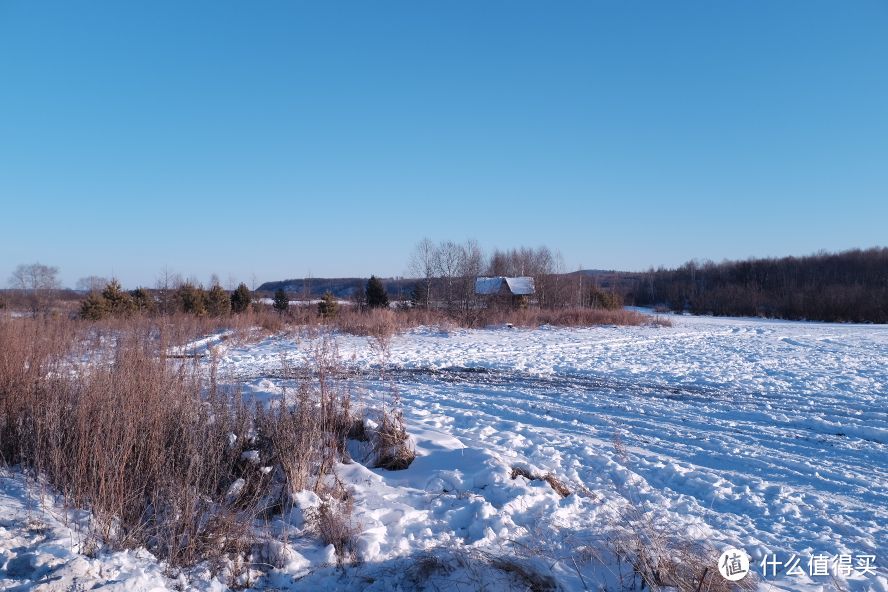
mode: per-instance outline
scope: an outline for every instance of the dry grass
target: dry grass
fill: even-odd
[[[353,515],[353,501],[337,480],[337,485],[332,492],[328,492],[321,503],[307,512],[306,520],[308,531],[318,537],[326,545],[333,545],[337,558],[337,562],[341,564],[352,561],[356,558],[356,546],[357,536],[362,531],[362,527],[355,519]]]
[[[257,422],[261,432],[267,436],[275,455],[272,460],[284,472],[290,495],[305,489],[318,490],[326,476],[332,474],[335,463],[345,456],[345,442],[356,421],[352,409],[351,394],[342,381],[336,380],[342,373],[334,343],[328,339],[322,339],[315,349],[312,376],[306,379],[297,369],[289,369],[289,374],[299,382],[293,397],[285,395],[280,402],[261,412]]]
[[[370,433],[369,438],[371,443],[374,468],[382,468],[388,470],[403,470],[409,467],[415,458],[416,453],[406,429],[399,403],[397,401],[390,407],[383,410],[379,417],[379,423]]]
[[[667,523],[655,523],[649,510],[642,506],[635,482],[630,481],[625,505],[607,545],[618,561],[618,579],[622,590],[635,590],[646,587],[655,592],[662,590],[676,590],[680,592],[727,592],[739,590],[754,590],[757,586],[757,578],[752,572],[739,582],[731,582],[723,578],[718,570],[719,551],[709,544],[689,539],[686,534],[670,530]],[[613,444],[616,456],[624,466],[630,460],[621,434],[614,433]],[[623,565],[631,566],[631,573],[624,576]]]
[[[385,337],[404,332],[416,327],[424,326],[448,328],[453,325],[453,321],[441,312],[413,308],[409,309],[373,309],[362,311],[351,309],[341,309],[335,318],[330,321],[333,327],[345,333],[364,336]]]
[[[3,335],[4,358],[2,430],[4,435],[0,447],[4,460],[32,469],[58,488],[73,506],[91,508],[96,531],[102,540],[124,547],[147,545],[175,564],[233,551],[242,537],[240,512],[250,513],[250,504],[241,500],[237,505],[220,504],[229,483],[240,477],[239,452],[227,446],[227,433],[244,433],[250,415],[237,396],[225,400],[213,394],[204,399],[202,379],[194,366],[167,363],[159,356],[155,342],[139,331],[118,337],[107,359],[92,364],[72,364],[79,339],[58,339],[55,344],[63,349],[41,359],[33,358],[25,365],[32,374],[26,384],[8,373],[9,361],[40,345],[46,335],[31,340],[27,334]],[[30,330],[30,322],[5,324],[4,331]],[[44,323],[41,330],[54,331]]]
[[[480,316],[478,321],[480,325],[510,324],[515,326],[534,327],[545,325],[578,327],[585,326],[614,325],[643,326],[671,326],[671,322],[667,319],[646,315],[635,311],[623,309],[606,309],[578,308],[545,309],[536,308],[516,309],[490,309],[483,312]]]
[[[541,572],[529,559],[489,553],[480,549],[463,546],[456,547],[440,547],[424,552],[410,560],[410,564],[399,579],[401,589],[424,590],[495,590],[535,592],[553,592],[560,589],[554,578]]]
[[[92,324],[59,319],[0,319],[0,459],[46,478],[72,506],[91,509],[96,537],[113,548],[144,546],[174,566],[243,555],[249,547],[255,518],[284,508],[293,492],[318,486],[341,460],[346,436],[353,423],[348,394],[330,387],[331,350],[320,351],[312,381],[301,384],[295,403],[264,410],[248,405],[237,390],[217,390],[213,373],[208,374],[192,360],[169,359],[163,355],[167,344],[186,341],[208,327],[193,317],[177,327],[167,317],[162,325],[137,319],[127,323]]]
[[[720,553],[710,545],[688,540],[676,534],[666,532],[662,527],[655,527],[647,520],[627,518],[628,529],[611,539],[611,549],[619,561],[632,567],[632,576],[623,581],[623,590],[637,590],[639,582],[654,592],[661,590],[676,590],[680,592],[729,592],[739,590],[754,590],[758,584],[754,572],[738,582],[731,582],[723,578],[719,572],[717,563]]]
[[[551,488],[563,498],[571,495],[570,489],[559,479],[550,473],[542,475],[537,475],[521,467],[512,467],[511,479],[515,479],[519,476],[523,477],[531,481],[537,480],[546,482]]]

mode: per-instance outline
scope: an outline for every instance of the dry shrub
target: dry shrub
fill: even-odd
[[[630,590],[638,589],[636,578],[654,592],[667,589],[682,592],[698,592],[703,589],[712,592],[729,592],[733,590],[754,590],[758,584],[755,574],[751,573],[738,582],[731,582],[723,578],[718,571],[719,552],[709,544],[689,540],[656,525],[636,507],[631,507],[622,517],[623,528],[618,529],[610,541],[610,547],[620,563],[628,563],[632,569],[632,580],[623,582],[623,589]]]
[[[345,311],[337,316],[334,323],[335,328],[345,333],[364,336],[385,337],[391,336],[398,330],[399,316],[395,311],[377,308],[368,310],[363,312],[354,310]]]
[[[251,541],[254,518],[280,507],[286,494],[322,481],[343,454],[345,437],[352,425],[348,394],[330,386],[330,352],[318,354],[316,380],[301,387],[296,403],[265,412],[246,404],[238,390],[217,390],[211,367],[209,375],[192,360],[168,359],[164,354],[168,343],[190,339],[202,321],[175,327],[136,319],[100,325],[64,320],[0,318],[0,462],[17,464],[40,475],[64,495],[70,505],[91,509],[96,535],[114,548],[144,546],[174,566],[243,553]]]
[[[512,580],[521,584],[524,589],[533,592],[553,592],[559,588],[554,579],[550,576],[544,575],[533,569],[527,564],[510,557],[498,556],[491,556],[488,560],[491,565],[504,573],[509,575]]]
[[[758,581],[752,572],[739,582],[730,582],[722,577],[717,569],[720,552],[709,544],[688,539],[686,535],[668,530],[668,525],[655,523],[650,512],[642,506],[635,481],[630,479],[624,507],[606,545],[618,561],[621,590],[636,590],[646,586],[654,592],[667,589],[682,592],[728,592],[732,590],[751,590],[756,588]],[[615,432],[612,440],[615,454],[621,463],[628,464],[629,458],[621,432]],[[624,579],[623,568],[627,564],[631,569],[629,577]]]
[[[336,328],[345,333],[364,336],[383,337],[401,333],[420,326],[439,327],[449,328],[453,324],[452,320],[441,312],[415,308],[399,309],[373,309],[362,311],[352,308],[343,307],[331,324]]]
[[[257,422],[261,432],[267,435],[274,453],[273,462],[283,470],[289,494],[310,488],[319,491],[325,476],[332,474],[335,463],[344,457],[346,440],[355,423],[353,415],[350,392],[339,378],[344,372],[340,365],[334,342],[324,337],[314,351],[313,372],[309,377],[291,368],[285,371],[300,381],[293,398],[284,396],[280,402],[261,412]]]
[[[543,475],[537,475],[521,467],[512,467],[511,479],[516,479],[519,475],[531,481],[537,480],[546,482],[551,488],[563,498],[571,495],[570,489],[560,480],[551,473],[547,473]]]
[[[241,526],[251,520],[251,504],[225,505],[224,494],[231,482],[240,477],[239,450],[230,450],[227,433],[244,433],[250,416],[239,397],[202,396],[203,384],[195,367],[165,362],[145,336],[137,333],[124,336],[114,345],[112,358],[92,364],[72,366],[69,358],[56,358],[53,363],[67,371],[43,373],[29,389],[4,388],[3,427],[12,436],[3,438],[3,455],[7,462],[17,462],[43,476],[64,494],[70,504],[91,509],[97,534],[111,545],[123,547],[146,545],[173,564],[187,563],[235,550],[247,530]],[[239,517],[244,511],[250,518]]]
[[[374,467],[389,470],[402,470],[408,468],[415,458],[416,454],[405,428],[400,412],[383,414],[379,427],[373,433],[372,441],[374,458]]]
[[[353,499],[344,492],[327,496],[317,507],[310,509],[307,513],[306,520],[309,532],[318,537],[326,545],[333,545],[337,556],[337,562],[341,564],[354,560],[356,556],[356,540],[362,529],[353,516]]]
[[[211,410],[201,403],[199,385],[186,369],[174,370],[133,344],[120,345],[112,364],[84,368],[72,379],[44,380],[34,391],[41,404],[31,401],[5,423],[16,425],[16,447],[7,455],[47,477],[74,506],[91,508],[96,528],[103,540],[122,546],[149,545],[173,563],[187,562],[199,556],[213,556],[228,550],[223,542],[236,540],[227,527],[233,522],[220,511],[209,520],[204,517],[235,467],[227,464],[217,429],[209,429],[209,414],[226,423],[220,416],[229,416],[229,409],[222,407]]]
[[[410,565],[403,572],[398,583],[402,589],[419,590],[521,590],[532,592],[553,592],[560,589],[554,578],[541,572],[531,564],[535,562],[509,556],[490,553],[477,548],[461,546],[455,548],[441,547],[426,551],[410,560]]]
[[[378,423],[370,432],[371,454],[373,458],[373,467],[389,470],[403,470],[409,467],[412,463],[416,456],[415,449],[407,431],[400,405],[400,399],[395,390],[391,405],[383,408],[378,417]]]

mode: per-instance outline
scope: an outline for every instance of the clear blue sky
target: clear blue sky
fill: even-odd
[[[164,265],[186,276],[270,280],[288,277],[403,275],[410,250],[419,239],[478,239],[484,248],[545,244],[562,252],[568,267],[636,269],[700,258],[772,256],[888,244],[888,1],[523,2],[371,2],[79,1],[0,0],[0,285],[17,264],[37,261],[58,266],[67,285],[86,275],[116,275],[127,286],[152,285]]]

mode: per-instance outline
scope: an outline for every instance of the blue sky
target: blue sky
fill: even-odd
[[[426,235],[436,240],[477,238],[484,248],[547,245],[562,252],[567,267],[637,269],[701,258],[772,256],[888,244],[888,3],[883,1],[509,2],[136,2],[0,0],[0,284],[18,263],[38,261],[58,266],[67,285],[86,275],[117,276],[126,286],[151,285],[164,267],[206,281],[212,273],[241,280],[312,276],[403,275],[412,245]]]

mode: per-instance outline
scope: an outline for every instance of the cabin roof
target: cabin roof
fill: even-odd
[[[477,277],[475,284],[475,293],[479,295],[495,295],[501,293],[504,283],[507,288],[508,292],[515,296],[530,295],[535,294],[534,279],[531,277],[507,277],[500,276],[496,277]]]

